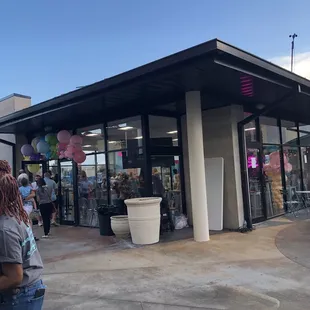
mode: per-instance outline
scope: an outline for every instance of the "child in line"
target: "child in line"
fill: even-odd
[[[37,207],[34,198],[35,197],[35,193],[33,189],[31,187],[27,176],[24,177],[20,179],[20,184],[19,191],[21,195],[24,209],[29,217],[31,227],[32,225],[32,221],[30,217],[30,215],[35,208],[36,211]],[[38,240],[35,236],[35,240],[38,241],[39,239]]]

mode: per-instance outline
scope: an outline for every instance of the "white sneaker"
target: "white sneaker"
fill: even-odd
[[[43,226],[43,223],[42,222],[38,222],[38,226],[41,227]]]
[[[49,235],[46,235],[42,236],[42,239],[46,239],[49,238]]]
[[[58,227],[60,225],[56,222],[54,221],[50,224],[53,226]]]

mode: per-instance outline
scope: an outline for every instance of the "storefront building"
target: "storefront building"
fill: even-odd
[[[115,182],[120,172],[125,173],[130,178],[133,192],[138,196],[165,195],[172,209],[188,215],[189,221],[194,227],[194,236],[197,241],[207,241],[209,237],[209,225],[218,210],[208,209],[208,183],[206,179],[205,160],[211,158],[224,158],[224,178],[218,189],[223,193],[223,228],[237,229],[246,222],[249,227],[256,222],[284,213],[290,189],[306,189],[310,180],[308,169],[308,125],[310,121],[310,81],[218,40],[213,40],[97,83],[82,88],[4,117],[0,118],[0,133],[16,134],[16,170],[33,163],[23,161],[17,150],[36,136],[65,129],[83,137],[83,149],[87,154],[87,160],[80,165],[66,159],[40,162],[43,171],[51,170],[58,181],[60,196],[60,219],[63,224],[90,226],[96,226],[95,208],[100,204],[116,204],[119,197]],[[92,194],[82,197],[80,179],[86,178],[92,189]]]

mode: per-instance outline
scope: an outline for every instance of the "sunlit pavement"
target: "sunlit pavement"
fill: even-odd
[[[234,232],[214,235],[209,243],[196,243],[191,239],[180,241],[163,243],[146,247],[135,247],[127,240],[117,241],[112,237],[101,237],[96,229],[61,227],[53,229],[53,237],[48,240],[40,240],[38,244],[45,263],[44,279],[48,289],[44,309],[182,309],[234,309],[238,310],[249,309],[303,309],[307,309],[310,301],[310,265],[309,261],[310,223],[307,216],[301,216],[297,219],[292,217],[275,219],[262,224],[253,232],[244,234]]]

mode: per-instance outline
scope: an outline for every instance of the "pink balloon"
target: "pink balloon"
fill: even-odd
[[[77,144],[73,147],[75,147],[75,151],[78,152],[78,151],[82,151],[82,145],[78,144]]]
[[[284,166],[285,171],[287,172],[291,172],[292,170],[292,165],[289,163],[285,163]]]
[[[76,150],[75,146],[70,144],[69,146],[68,144],[66,151],[67,151],[73,154]]]
[[[59,132],[58,131],[57,138],[60,143],[68,144],[70,141],[71,135],[68,131],[64,130],[63,130]]]
[[[270,161],[270,165],[272,168],[276,168],[280,167],[280,155],[278,151],[274,152],[269,155]]]
[[[59,151],[65,151],[67,147],[67,144],[63,143],[58,143],[57,147]]]
[[[73,135],[70,140],[70,144],[82,144],[83,140],[81,136],[77,135]]]
[[[75,162],[79,164],[83,163],[86,159],[86,155],[83,151],[79,151],[75,153],[73,158]]]
[[[66,158],[71,158],[69,159],[73,158],[73,153],[70,151],[66,150],[64,154]]]

